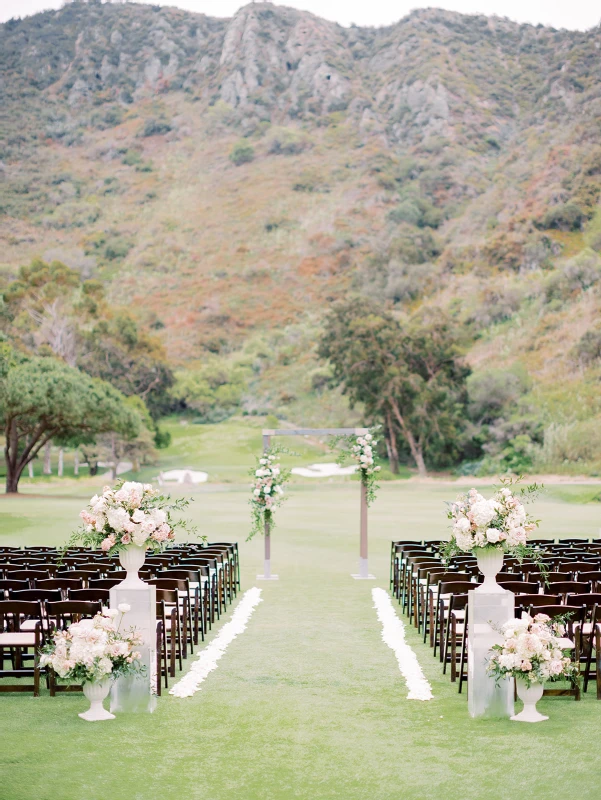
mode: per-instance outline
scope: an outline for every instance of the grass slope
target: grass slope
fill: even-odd
[[[597,747],[600,709],[591,692],[580,704],[564,697],[542,700],[540,708],[551,720],[540,726],[515,725],[508,721],[471,721],[465,696],[460,697],[411,628],[407,633],[436,695],[432,703],[409,702],[393,653],[382,643],[370,588],[387,585],[389,540],[393,537],[439,537],[445,529],[443,501],[454,494],[453,488],[387,484],[370,513],[370,566],[379,579],[372,584],[351,581],[358,553],[358,490],[352,485],[295,490],[280,516],[272,550],[273,565],[281,582],[263,585],[263,598],[246,631],[233,644],[198,694],[185,701],[163,696],[154,716],[122,716],[105,725],[86,725],[76,715],[85,706],[81,695],[59,698],[1,695],[2,718],[10,721],[0,756],[1,800],[146,800],[150,797],[258,800],[335,800],[418,800],[443,797],[452,800],[558,800],[575,792],[586,800],[598,797]],[[61,542],[82,504],[78,498],[6,497],[0,503],[0,543]],[[241,541],[243,589],[254,585],[261,566],[262,540],[243,543],[248,525],[245,488],[199,494],[191,512],[209,537]],[[534,507],[545,535],[597,535],[598,508],[564,503],[547,495]],[[565,765],[578,763],[577,773]]]

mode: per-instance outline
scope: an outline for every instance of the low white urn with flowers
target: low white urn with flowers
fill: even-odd
[[[40,664],[51,668],[58,679],[82,683],[83,693],[90,702],[90,708],[78,716],[87,721],[98,721],[114,719],[114,715],[104,709],[103,702],[109,693],[112,681],[119,677],[139,674],[142,670],[139,653],[136,648],[140,645],[140,638],[133,629],[122,631],[123,617],[131,610],[128,604],[120,604],[117,609],[104,609],[92,619],[83,619],[64,630],[55,631],[50,642],[42,649]]]
[[[568,652],[574,647],[573,642],[565,637],[566,629],[563,620],[559,618],[553,620],[545,614],[538,614],[533,617],[524,614],[520,619],[512,619],[502,626],[503,643],[492,646],[487,671],[498,680],[511,677],[515,678],[517,694],[524,704],[523,710],[510,718],[514,721],[534,723],[549,719],[537,711],[536,704],[542,698],[545,682],[566,679],[573,681],[579,680],[579,666],[572,661]]]
[[[467,494],[459,496],[450,506],[448,516],[452,525],[451,536],[442,553],[447,558],[460,554],[471,553],[476,556],[479,568],[484,576],[484,581],[475,591],[492,593],[505,591],[496,583],[496,574],[502,570],[504,553],[510,553],[522,558],[530,553],[527,545],[528,536],[538,526],[538,522],[528,515],[524,506],[524,500],[538,492],[539,488],[536,484],[522,489],[518,497],[513,490],[513,484],[508,480],[495,493],[492,498],[487,499],[474,488],[470,489]]]

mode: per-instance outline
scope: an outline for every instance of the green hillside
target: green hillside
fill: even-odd
[[[268,414],[303,424],[352,424],[362,419],[361,407],[352,410],[316,352],[325,317],[335,301],[357,295],[379,303],[401,319],[424,309],[442,310],[457,326],[462,351],[471,368],[468,412],[460,456],[446,466],[487,473],[505,469],[596,473],[601,467],[601,325],[599,315],[601,276],[601,31],[562,31],[431,9],[416,11],[389,28],[344,28],[306,13],[265,3],[247,5],[232,19],[215,19],[167,7],[74,1],[63,8],[0,25],[0,266],[5,295],[2,318],[5,332],[27,352],[57,352],[56,322],[73,331],[73,363],[103,377],[94,348],[109,333],[137,364],[143,351],[153,369],[161,359],[175,376],[164,379],[152,413],[181,413],[214,424],[234,414]],[[40,300],[33,278],[24,292],[19,269],[36,258],[64,264],[78,276],[68,290]],[[136,321],[136,345],[128,343],[129,319]]]

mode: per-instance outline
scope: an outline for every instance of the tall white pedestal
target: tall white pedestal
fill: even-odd
[[[142,637],[143,643],[137,648],[141,654],[141,662],[145,667],[145,675],[121,678],[114,682],[111,692],[110,712],[152,713],[156,707],[155,682],[160,680],[161,676],[156,674],[156,587],[140,581],[137,585],[129,587],[120,584],[110,589],[110,608],[116,608],[121,603],[127,603],[132,608],[124,616],[121,624],[123,631],[133,627]]]
[[[497,686],[494,678],[486,672],[486,668],[490,655],[490,648],[495,644],[502,644],[503,636],[495,630],[514,617],[514,594],[508,591],[488,593],[473,590],[469,592],[468,605],[468,709],[471,717],[492,717],[499,718],[512,716],[514,712],[514,684],[512,679],[500,680]]]

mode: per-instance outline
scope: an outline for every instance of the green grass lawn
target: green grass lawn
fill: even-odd
[[[358,484],[295,487],[280,514],[272,548],[272,566],[281,581],[260,585],[254,577],[261,570],[262,540],[244,543],[248,527],[247,489],[241,486],[207,488],[196,494],[191,515],[210,539],[237,539],[241,544],[243,589],[261,585],[264,601],[257,607],[246,632],[234,641],[199,693],[190,699],[161,698],[153,716],[120,716],[112,722],[89,724],[76,716],[86,705],[82,696],[0,695],[2,730],[0,800],[136,800],[194,798],[206,800],[330,800],[439,800],[555,800],[576,794],[582,798],[598,798],[601,709],[591,690],[580,704],[569,698],[546,698],[538,705],[550,722],[532,726],[502,721],[473,721],[468,716],[466,695],[460,696],[411,627],[407,635],[435,692],[432,702],[409,701],[394,655],[383,643],[371,596],[373,586],[387,587],[390,538],[438,538],[445,532],[444,500],[454,497],[455,488],[397,483],[385,484],[370,513],[370,566],[378,581],[357,583],[348,576],[358,565]],[[77,496],[0,498],[0,543],[61,543],[76,523],[82,500]],[[598,536],[600,514],[597,504],[579,505],[545,495],[533,510],[543,521],[541,534]]]

